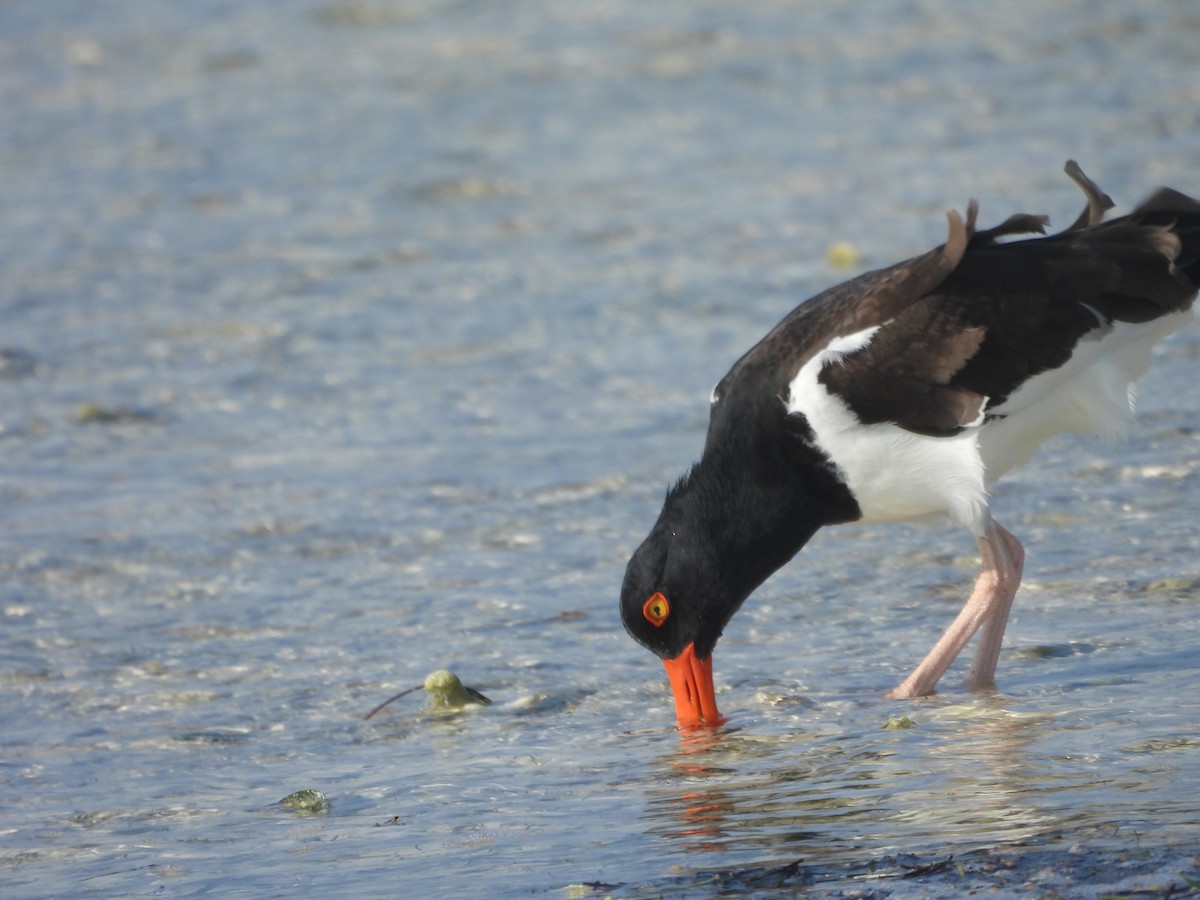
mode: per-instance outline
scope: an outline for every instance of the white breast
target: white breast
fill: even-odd
[[[933,437],[916,434],[887,423],[864,425],[841,399],[829,392],[816,378],[824,367],[837,364],[843,356],[868,345],[877,327],[834,340],[827,349],[808,361],[791,383],[787,406],[789,413],[803,413],[815,435],[816,443],[832,461],[857,500],[864,521],[904,520],[945,513],[981,536],[987,516],[987,493],[978,444],[979,427],[970,427],[954,437]]]

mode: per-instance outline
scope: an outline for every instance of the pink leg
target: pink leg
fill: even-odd
[[[1006,550],[1006,554],[996,553],[997,563],[1007,570],[1007,579],[1012,588],[1002,595],[1003,601],[983,624],[974,659],[966,682],[973,691],[994,687],[994,677],[1003,637],[1012,603],[1021,580],[1025,555],[1024,548],[1013,535],[997,523],[993,523],[1000,539],[996,548]]]
[[[1013,599],[1020,583],[1024,556],[1024,550],[1014,536],[990,519],[979,542],[982,559],[982,568],[971,595],[958,615],[927,656],[904,681],[885,696],[895,699],[907,699],[933,693],[939,680],[978,630],[983,627],[981,641],[968,681],[972,689],[992,685],[1001,641]]]

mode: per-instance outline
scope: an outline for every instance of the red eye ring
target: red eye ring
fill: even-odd
[[[657,627],[661,627],[670,615],[670,605],[666,596],[661,592],[656,592],[643,604],[643,614],[647,621]]]

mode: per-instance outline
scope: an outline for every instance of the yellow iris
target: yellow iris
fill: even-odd
[[[644,617],[653,625],[660,626],[666,621],[670,612],[670,606],[665,594],[656,591],[646,602],[643,607]]]

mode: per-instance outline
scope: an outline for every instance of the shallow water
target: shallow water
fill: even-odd
[[[739,354],[799,300],[852,273],[826,261],[832,241],[852,241],[868,268],[925,250],[944,234],[944,210],[977,196],[985,224],[1023,209],[1069,223],[1083,200],[1059,169],[1072,156],[1125,208],[1161,182],[1198,193],[1200,19],[1187,3],[898,3],[868,10],[789,4],[155,3],[17,2],[0,5],[0,304],[0,747],[0,859],[5,896],[380,893],[456,896],[766,896],[792,889],[861,896],[953,896],[964,888],[1078,896],[1193,884],[1200,876],[1200,718],[1198,332],[1165,341],[1140,392],[1140,429],[1118,446],[1063,437],[997,488],[995,513],[1030,549],[994,695],[966,694],[954,669],[938,697],[903,705],[880,699],[951,619],[974,573],[971,538],[952,529],[845,527],[822,534],[739,613],[716,652],[724,732],[681,739],[659,664],[622,634],[615,600],[626,557],[654,520],[664,487],[700,452],[710,388]],[[413,694],[364,723],[368,709],[444,667],[495,700],[490,708],[436,716]],[[309,815],[277,801],[308,788],[327,795],[328,811]]]

